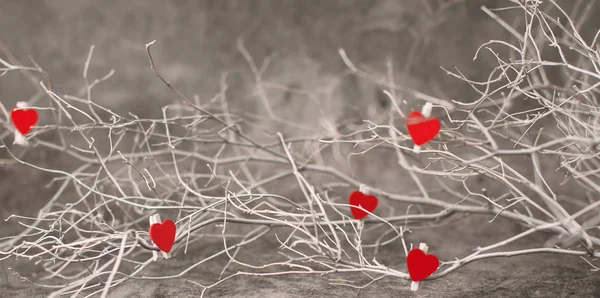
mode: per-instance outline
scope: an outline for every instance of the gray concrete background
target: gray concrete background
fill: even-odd
[[[345,70],[336,48],[343,46],[354,61],[384,72],[388,58],[400,69],[405,63],[413,40],[410,30],[422,30],[429,22],[421,1],[314,0],[306,1],[271,0],[241,1],[226,0],[182,1],[57,0],[53,1],[0,0],[0,40],[17,60],[29,65],[29,54],[51,75],[55,89],[62,93],[76,94],[83,83],[81,72],[90,44],[96,47],[89,75],[97,77],[114,68],[116,75],[95,90],[94,100],[122,114],[130,111],[142,117],[158,117],[162,106],[176,98],[151,72],[143,45],[157,39],[153,52],[157,63],[164,73],[182,92],[208,98],[218,91],[220,75],[224,72],[230,73],[231,104],[238,109],[256,109],[255,99],[250,96],[253,78],[247,63],[236,49],[236,38],[241,37],[257,62],[277,52],[276,59],[264,79],[287,85],[310,89]],[[410,292],[408,282],[388,278],[362,291],[357,297],[600,297],[600,279],[581,259],[552,255],[535,255],[489,260],[471,264],[442,279],[424,283],[417,293]],[[497,6],[509,1],[468,1],[444,13],[444,19],[431,33],[431,43],[419,51],[409,75],[401,77],[400,83],[433,95],[456,99],[472,97],[468,86],[446,75],[439,67],[459,67],[468,77],[486,73],[493,64],[489,57],[473,62],[472,58],[477,46],[490,39],[504,38],[507,34],[479,10],[480,5]],[[500,218],[490,225],[486,216],[473,216],[427,232],[418,230],[409,236],[412,242],[428,242],[441,260],[465,254],[476,245],[482,246],[510,236],[521,228]],[[327,285],[326,277],[304,276],[240,277],[224,283],[209,292],[208,297],[351,297],[356,295],[355,290]],[[4,218],[12,213],[33,215],[55,189],[43,187],[53,176],[17,165],[0,167],[0,215]],[[366,106],[377,105],[380,92],[376,85],[349,77],[325,106],[336,122],[365,119]],[[193,284],[180,280],[155,282],[131,282],[117,289],[110,297],[198,297],[199,291]],[[10,73],[0,79],[0,99],[5,106],[12,106],[19,100],[26,100],[37,91],[19,73]],[[307,123],[313,122],[313,111],[297,109],[303,105],[300,98],[286,99],[284,92],[270,94],[277,112]],[[45,291],[0,273],[0,297],[45,297]],[[217,244],[199,247],[197,253],[178,256],[168,262],[155,265],[163,273],[172,272],[221,248]],[[24,158],[31,162],[56,167],[69,167],[69,160],[56,152],[29,151]],[[404,267],[399,244],[382,248],[377,260],[399,268]],[[211,278],[216,273],[205,267],[189,273],[189,280]],[[256,264],[266,261],[269,256],[258,253],[273,244],[261,243],[252,247]],[[1,264],[27,274],[36,270],[24,262],[10,262]],[[0,228],[3,237],[20,229],[14,222],[6,222]],[[516,244],[539,243],[545,241],[543,236],[535,235]],[[228,260],[219,258],[214,265],[222,265]]]

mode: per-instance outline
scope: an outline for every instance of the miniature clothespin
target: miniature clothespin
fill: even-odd
[[[29,144],[27,138],[22,134],[21,133],[18,128],[15,127],[15,138],[13,144],[21,145],[22,146],[26,146]],[[21,101],[20,101],[16,103],[16,108],[26,108],[28,107],[27,102]]]
[[[158,260],[159,254],[160,253],[164,259],[168,259],[171,258],[171,254],[170,252],[158,251],[153,251],[155,250],[152,251],[153,255],[153,260],[156,261]],[[149,217],[149,223],[152,228],[153,223],[154,224],[159,224],[161,223],[161,219],[159,214],[155,214]]]
[[[355,219],[359,220],[367,216],[369,213],[368,212],[372,212],[377,208],[378,202],[377,197],[369,194],[369,189],[365,184],[361,184],[358,191],[354,191],[349,195],[348,201],[350,208],[352,214]],[[364,210],[368,211],[366,213]]]
[[[426,102],[421,111],[421,114],[426,118],[431,116],[431,115],[433,104],[429,102]],[[422,147],[418,145],[414,145],[413,150],[414,153],[420,153],[421,148]]]
[[[414,280],[411,284],[411,288],[410,286],[411,291],[417,291],[419,287],[419,283],[421,282],[414,282]],[[419,248],[421,250],[426,254],[428,253],[428,246],[424,243],[420,243]]]
[[[369,194],[369,192],[370,190],[368,186],[364,184],[360,184],[359,189],[359,191],[363,193],[364,194]]]

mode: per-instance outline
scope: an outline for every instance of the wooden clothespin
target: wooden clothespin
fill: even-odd
[[[162,251],[157,251],[153,250],[153,260],[156,261],[158,260],[159,254],[160,253],[164,259],[168,259],[171,258],[171,254],[169,251],[169,253]],[[149,217],[149,222],[150,226],[151,226],[156,223],[161,223],[161,219],[159,214],[155,214]]]
[[[359,189],[359,191],[363,193],[364,194],[369,194],[370,189],[369,188],[369,187],[364,184],[360,184]]]
[[[411,288],[410,286],[411,291],[417,291],[419,287],[419,283],[421,282],[414,282],[414,280],[411,284]],[[419,248],[421,250],[426,254],[428,253],[428,246],[424,243],[420,243]]]
[[[26,146],[29,144],[27,138],[25,138],[25,136],[19,132],[19,129],[15,129],[15,138],[13,144],[24,146]],[[20,101],[16,103],[16,107],[19,108],[27,108],[28,106],[27,102],[21,101]]]
[[[421,114],[426,118],[431,116],[431,115],[433,104],[429,102],[426,102],[421,111]],[[418,145],[414,145],[413,150],[414,153],[420,153],[421,148],[422,147]]]

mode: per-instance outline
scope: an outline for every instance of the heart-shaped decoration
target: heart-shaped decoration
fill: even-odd
[[[168,253],[171,249],[175,239],[176,233],[176,227],[173,221],[167,219],[160,223],[156,223],[150,226],[149,230],[149,234],[152,241],[163,251]]]
[[[17,130],[23,135],[27,134],[30,130],[32,126],[36,123],[38,119],[38,115],[36,109],[17,109],[16,107],[11,110],[10,116],[13,123]]]
[[[418,111],[412,111],[408,116],[406,122],[408,131],[411,137],[416,145],[421,145],[426,143],[432,139],[436,136],[440,129],[440,123],[438,119],[434,117],[426,117]]]
[[[435,255],[431,254],[425,254],[422,250],[418,248],[413,248],[408,254],[406,261],[408,269],[409,274],[412,280],[416,282],[421,280],[427,277],[436,271],[439,265],[439,260]]]
[[[351,205],[350,209],[352,214],[355,219],[361,219],[368,215],[368,213],[356,207],[361,207],[370,212],[372,212],[376,209],[378,202],[377,198],[373,195],[365,194],[357,190],[355,190],[350,194],[349,199],[349,205]]]

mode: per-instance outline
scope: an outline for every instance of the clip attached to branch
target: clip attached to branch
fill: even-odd
[[[358,190],[364,194],[368,195],[370,190],[370,188],[368,186],[364,184],[360,184],[359,188],[360,189]]]
[[[417,291],[419,287],[420,282],[418,281],[413,281],[411,284],[411,288],[410,286],[411,291]],[[419,248],[423,253],[427,254],[428,252],[428,245],[427,247],[426,243],[420,243]]]
[[[156,243],[157,239],[153,237],[157,237],[160,236],[162,240],[162,235],[155,236],[152,231],[153,231],[153,227],[156,223],[159,226],[164,225],[168,222],[172,223],[172,221],[165,221],[165,223],[161,223],[161,219],[159,214],[155,214],[149,217],[150,230],[149,231],[152,242],[159,247],[163,246]],[[153,250],[153,260],[157,262],[160,253],[164,259],[168,259],[172,257],[170,252],[165,252],[162,248],[160,252]],[[175,233],[174,224],[173,226],[172,237],[170,237],[171,231],[165,230],[165,233],[170,235],[164,235],[174,239]],[[170,251],[170,246],[172,243],[172,239],[168,250]],[[170,230],[172,229],[166,228]]]
[[[378,200],[376,196],[369,194],[369,187],[363,184],[361,184],[358,191],[353,191],[350,195],[348,201],[350,208],[352,214],[355,219],[360,220],[370,214],[364,211],[365,210],[372,213],[376,208],[378,204]]]
[[[36,111],[32,109],[26,109],[28,106],[27,102],[23,101],[16,102],[16,107],[11,110],[11,119],[15,128],[15,138],[13,144],[24,146],[26,146],[29,144],[27,139],[24,135],[29,131],[31,126],[34,125],[37,120],[38,116]]]
[[[426,102],[421,111],[421,114],[426,118],[430,117],[431,115],[433,104],[430,102]],[[420,153],[421,148],[422,147],[418,145],[414,145],[413,150],[414,153]]]
[[[428,246],[424,243],[420,243],[419,248],[415,248],[410,251],[407,255],[406,262],[409,274],[412,281],[410,289],[413,291],[417,291],[419,286],[420,281],[426,278],[432,274],[438,269],[439,265],[439,261],[436,255],[431,254],[427,254],[428,250]]]

